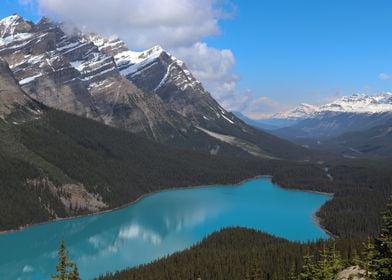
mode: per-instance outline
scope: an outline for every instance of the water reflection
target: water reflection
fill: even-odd
[[[223,227],[239,225],[261,229],[290,239],[303,240],[325,237],[325,233],[312,222],[311,215],[329,197],[307,193],[286,191],[275,186],[266,178],[250,181],[240,187],[217,187],[170,191],[154,194],[127,208],[99,215],[62,221],[29,228],[25,231],[0,236],[0,279],[47,279],[54,271],[57,260],[57,248],[61,239],[65,239],[71,258],[77,263],[83,279],[90,279],[99,274],[145,263],[190,246],[210,233]],[[293,228],[293,222],[298,223]]]

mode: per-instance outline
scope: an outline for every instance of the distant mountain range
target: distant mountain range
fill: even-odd
[[[307,147],[336,151],[343,153],[347,156],[386,155],[392,155],[392,141],[389,141],[391,136],[392,118],[392,93],[384,93],[374,96],[362,94],[357,94],[350,96],[340,98],[333,102],[318,106],[306,104],[301,104],[300,106],[286,112],[276,114],[269,119],[257,120],[250,121],[245,118],[242,119],[253,126],[261,128],[270,132],[276,135]]]
[[[277,114],[271,117],[277,119],[292,119],[301,120],[315,117],[324,113],[329,113],[333,112],[338,113],[372,114],[377,114],[381,113],[392,112],[392,93],[382,93],[382,94],[373,96],[364,94],[357,94],[340,98],[330,103],[318,106],[307,104],[303,104],[289,111]]]
[[[138,134],[161,143],[169,144],[210,154],[218,154],[240,156],[254,156],[268,158],[307,158],[309,153],[304,149],[270,134],[253,128],[219,105],[187,68],[185,64],[158,46],[139,52],[130,51],[124,42],[118,39],[108,39],[95,34],[87,34],[76,29],[71,32],[65,30],[62,25],[54,22],[47,18],[43,18],[37,23],[30,22],[17,15],[13,15],[0,21],[0,55],[9,65],[15,78],[25,93],[31,98],[47,106],[85,117]]]

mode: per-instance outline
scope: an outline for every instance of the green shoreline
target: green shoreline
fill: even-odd
[[[6,230],[4,231],[0,231],[0,235],[2,235],[20,232],[24,230],[38,226],[59,222],[72,219],[83,218],[117,211],[121,210],[139,202],[145,198],[155,194],[169,191],[193,189],[198,189],[225,186],[230,186],[237,187],[249,181],[250,181],[262,178],[270,178],[272,182],[273,175],[259,175],[254,177],[243,180],[237,183],[218,184],[195,186],[168,188],[147,193],[140,196],[135,200],[120,206],[113,208],[92,213],[85,214],[72,216],[50,220],[43,222],[31,224],[28,224],[17,229]],[[323,203],[312,215],[312,219],[315,224],[324,231],[325,231],[327,235],[333,238],[338,238],[331,233],[321,225],[321,219],[317,215],[321,208],[324,204]],[[294,189],[282,187],[277,183],[271,182],[278,187],[288,191],[301,192],[305,192],[331,196],[333,200],[334,194],[330,193],[308,190]]]

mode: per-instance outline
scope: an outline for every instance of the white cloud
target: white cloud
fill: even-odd
[[[240,112],[249,117],[253,119],[259,119],[266,118],[270,117],[276,113],[285,111],[293,107],[293,104],[286,104],[278,101],[266,96],[255,96],[251,90],[246,90],[245,92],[233,91],[229,93],[222,96],[220,103],[227,109],[231,111]]]
[[[234,90],[239,79],[238,75],[234,74],[235,58],[231,50],[227,49],[220,50],[215,48],[210,47],[205,43],[198,42],[189,47],[183,47],[172,49],[171,52],[180,59],[185,61],[187,66],[192,72],[196,78],[203,82],[205,86],[214,96],[218,98],[226,93]]]
[[[292,107],[292,105],[283,104],[266,96],[255,96],[251,90],[241,91],[237,90],[237,83],[240,78],[234,73],[235,59],[234,54],[228,49],[221,50],[209,47],[206,43],[199,42],[190,47],[177,48],[172,50],[173,54],[179,58],[184,60],[196,78],[203,82],[204,85],[224,108],[231,111],[239,111],[252,118],[264,118],[278,112],[284,111]]]
[[[170,48],[182,46],[189,46],[200,40],[204,37],[219,34],[219,28],[218,23],[219,19],[223,17],[224,13],[217,8],[216,0],[112,0],[81,1],[79,0],[38,0],[39,8],[43,14],[48,14],[56,17],[62,20],[72,22],[89,30],[110,35],[116,35],[126,41],[131,48],[136,49],[144,49],[159,44],[166,48]]]
[[[378,77],[379,77],[380,80],[388,80],[392,79],[392,75],[387,73],[380,73]]]

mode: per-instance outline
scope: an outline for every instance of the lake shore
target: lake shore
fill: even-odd
[[[262,178],[270,178],[272,182],[273,175],[259,175],[254,177],[245,179],[237,183],[217,184],[206,185],[169,188],[158,190],[144,194],[140,196],[136,199],[130,202],[123,205],[117,207],[95,212],[85,214],[59,218],[54,219],[38,223],[28,224],[17,229],[13,229],[2,231],[0,231],[0,235],[12,233],[20,232],[26,229],[46,224],[59,222],[63,221],[77,218],[81,218],[104,214],[120,210],[126,208],[139,202],[145,198],[155,194],[169,191],[193,189],[210,188],[214,187],[229,186],[229,185],[237,187],[249,181],[250,181]],[[271,182],[278,187],[289,191],[314,193],[317,194],[332,196],[333,199],[334,194],[316,191],[286,188],[279,185],[279,183]],[[323,230],[330,236],[333,237],[331,233],[321,225],[321,219],[316,215],[322,206],[313,214],[313,221]]]

